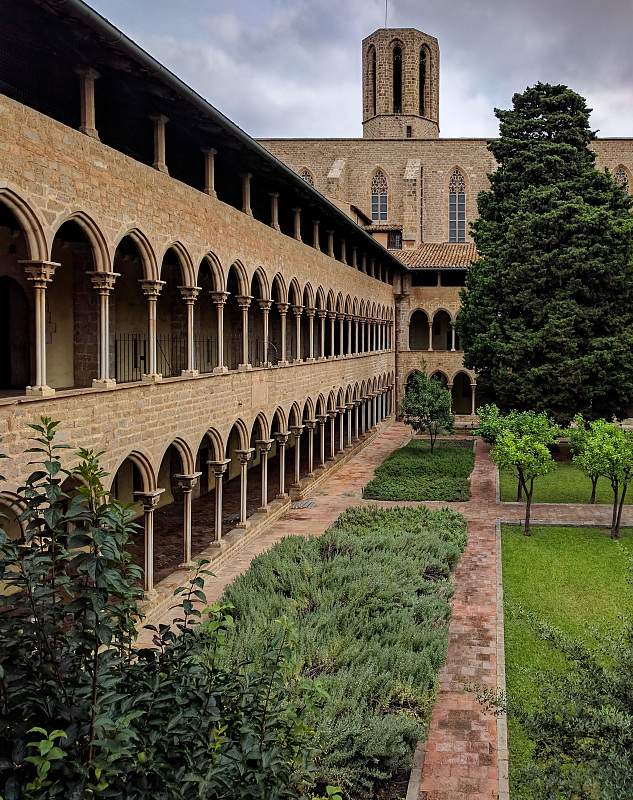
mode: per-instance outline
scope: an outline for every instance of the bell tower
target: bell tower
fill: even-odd
[[[363,77],[363,138],[437,138],[439,134],[439,47],[437,39],[412,28],[381,28],[362,41]]]

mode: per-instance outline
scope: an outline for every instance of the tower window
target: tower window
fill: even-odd
[[[402,249],[402,232],[394,230],[388,232],[388,236],[387,249],[393,249],[398,250]]]
[[[371,184],[371,210],[372,220],[380,222],[388,220],[388,186],[386,177],[382,170],[378,170],[374,175]]]
[[[614,171],[614,178],[616,182],[623,190],[626,194],[630,194],[630,188],[628,175],[626,169],[621,165]]]
[[[412,127],[411,125],[407,125],[406,128],[406,138],[412,138]]]
[[[393,113],[397,114],[402,112],[402,83],[403,79],[402,56],[402,49],[398,44],[393,50]]]
[[[426,100],[427,75],[428,67],[427,51],[425,46],[420,50],[419,65],[419,113],[422,117],[427,115]]]
[[[368,57],[368,78],[369,96],[368,100],[369,112],[371,116],[376,116],[376,51],[373,46],[369,48]]]
[[[314,179],[310,171],[306,168],[302,168],[300,171],[300,177],[304,179],[310,186],[314,187]]]
[[[466,194],[464,177],[460,170],[456,168],[451,175],[449,183],[449,242],[454,243],[465,242],[466,219],[465,210],[465,202]]]

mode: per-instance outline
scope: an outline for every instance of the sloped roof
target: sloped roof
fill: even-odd
[[[391,251],[407,266],[413,269],[436,268],[466,268],[479,257],[474,243],[424,243],[413,249],[405,249],[398,251]]]

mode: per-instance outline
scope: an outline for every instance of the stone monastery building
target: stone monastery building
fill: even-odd
[[[204,552],[218,564],[315,486],[328,471],[370,442],[383,420],[393,414],[407,378],[422,361],[452,388],[454,409],[462,423],[470,422],[476,407],[476,375],[465,370],[452,326],[466,269],[475,254],[467,233],[477,194],[493,166],[483,141],[439,139],[439,49],[435,39],[414,30],[380,30],[364,41],[364,139],[256,142],[81,0],[24,0],[3,4],[0,39],[0,447],[10,458],[0,496],[10,535],[20,536],[18,488],[30,470],[24,452],[30,424],[45,415],[59,422],[59,440],[102,452],[108,487],[121,502],[134,502],[142,524],[131,549],[144,568],[147,594],[177,566]],[[633,162],[633,142],[605,139],[596,145],[601,162],[627,181]]]

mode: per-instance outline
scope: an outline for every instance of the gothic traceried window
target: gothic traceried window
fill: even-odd
[[[427,115],[426,102],[426,90],[428,66],[427,51],[425,46],[420,50],[419,61],[419,113],[422,117]]]
[[[310,186],[314,187],[314,179],[311,173],[307,168],[300,169],[300,177],[304,179]]]
[[[371,184],[371,210],[372,220],[380,222],[387,221],[388,217],[388,186],[386,177],[382,170],[378,170],[374,175]]]
[[[368,66],[369,76],[368,74],[369,82],[369,112],[371,116],[376,116],[376,49],[372,46],[369,51]]]
[[[393,50],[393,113],[398,114],[402,113],[403,75],[403,66],[402,49],[398,44]]]
[[[615,180],[627,194],[631,194],[628,175],[626,170],[623,166],[619,166],[614,173],[614,178]]]
[[[451,175],[449,183],[449,242],[454,243],[465,242],[466,234],[466,216],[465,212],[466,190],[464,177],[460,170],[456,168]]]

